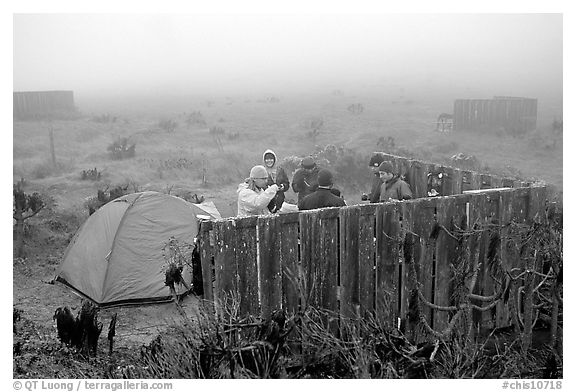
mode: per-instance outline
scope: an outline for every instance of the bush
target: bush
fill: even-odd
[[[169,119],[163,119],[159,121],[158,126],[161,129],[165,131],[170,133],[174,132],[178,125],[176,121]]]
[[[130,158],[135,156],[135,143],[129,145],[129,138],[123,137],[125,138],[120,138],[116,140],[107,147],[107,151],[109,151],[111,155],[112,159],[121,159]]]

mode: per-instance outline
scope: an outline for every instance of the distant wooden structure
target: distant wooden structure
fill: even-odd
[[[29,92],[13,92],[13,115],[14,119],[27,119],[53,117],[69,114],[76,112],[74,104],[74,96],[73,91],[31,91]]]
[[[536,129],[537,115],[537,99],[502,96],[496,96],[492,99],[459,99],[454,101],[453,128],[456,131],[477,131],[492,132],[503,131],[508,134],[519,135]]]

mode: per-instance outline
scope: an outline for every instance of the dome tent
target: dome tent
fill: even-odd
[[[170,290],[165,284],[165,275],[163,269],[166,263],[163,249],[172,236],[180,243],[192,244],[198,231],[199,219],[212,219],[221,217],[213,203],[194,204],[177,197],[157,192],[146,191],[123,196],[104,205],[88,218],[76,233],[67,248],[62,261],[56,273],[56,281],[64,284],[101,307],[107,307],[124,304],[164,301],[171,299]],[[187,282],[191,281],[192,269],[185,265],[182,275]],[[177,284],[176,291],[179,296],[187,290]]]

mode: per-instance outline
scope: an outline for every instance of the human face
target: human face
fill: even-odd
[[[267,177],[264,178],[254,178],[254,183],[257,187],[262,189],[267,187]]]
[[[379,174],[381,179],[385,182],[393,178],[393,174],[391,173],[380,171]]]
[[[266,157],[264,161],[267,167],[270,168],[274,166],[275,160],[274,158],[270,157]]]

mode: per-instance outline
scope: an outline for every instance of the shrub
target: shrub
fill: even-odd
[[[163,119],[159,121],[158,126],[161,129],[169,133],[170,133],[174,132],[178,125],[176,121],[169,119]]]
[[[119,138],[112,143],[107,147],[107,151],[109,151],[111,155],[112,159],[121,159],[130,158],[135,156],[135,143],[131,144],[129,142],[129,138],[123,137],[124,138]]]
[[[99,181],[101,178],[102,173],[95,167],[96,168],[92,169],[82,170],[81,175],[81,180]]]

